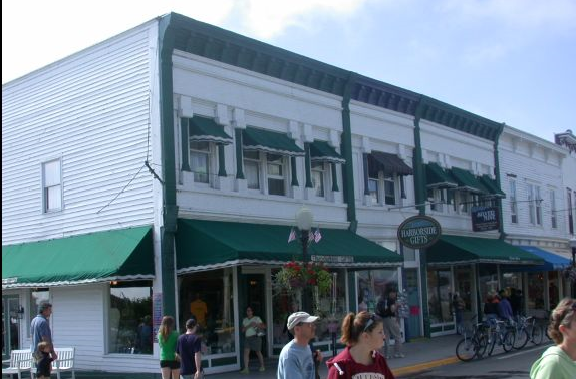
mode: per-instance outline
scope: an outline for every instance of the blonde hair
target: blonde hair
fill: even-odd
[[[174,329],[175,321],[173,317],[171,316],[164,316],[161,323],[159,330],[159,333],[163,341],[165,342],[168,338],[171,333]]]
[[[559,303],[553,311],[550,318],[550,322],[548,328],[548,333],[557,345],[563,343],[563,336],[559,329],[560,325],[563,325],[569,328],[571,323],[576,317],[576,312],[574,309],[574,305],[576,300],[571,298],[563,298]]]
[[[52,345],[50,342],[46,341],[43,341],[38,343],[37,348],[34,354],[34,358],[38,361],[42,359],[43,356],[42,353],[47,348],[51,350],[52,349]]]

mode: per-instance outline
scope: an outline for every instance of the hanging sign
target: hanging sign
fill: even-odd
[[[479,232],[495,230],[499,230],[499,215],[497,207],[472,207],[471,213],[472,217],[472,226],[474,232]]]
[[[397,236],[398,240],[405,246],[414,249],[420,249],[428,247],[436,243],[441,236],[442,232],[441,226],[439,222],[433,218],[426,216],[414,216],[407,219],[398,227]]]

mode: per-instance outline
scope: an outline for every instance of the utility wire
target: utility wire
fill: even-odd
[[[127,187],[135,178],[140,172],[145,165],[143,164],[133,176],[124,186],[119,193],[104,206],[99,210],[95,213],[99,214],[102,210],[106,208],[113,202],[124,192]]]

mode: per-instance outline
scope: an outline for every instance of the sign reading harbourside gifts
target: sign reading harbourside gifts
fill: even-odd
[[[414,216],[407,219],[398,227],[397,236],[398,240],[405,246],[414,249],[420,249],[428,247],[436,243],[441,236],[442,232],[441,226],[439,222],[433,218],[426,216]]]

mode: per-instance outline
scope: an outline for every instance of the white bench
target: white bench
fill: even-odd
[[[32,376],[32,371],[34,367],[31,350],[27,349],[25,350],[12,350],[10,356],[9,367],[5,368],[2,368],[2,375],[10,376],[8,377],[12,378],[15,373],[17,375],[18,379],[22,379],[21,372],[29,371]]]
[[[2,369],[2,376],[6,375],[12,378],[12,375],[17,374],[18,379],[22,379],[21,372],[30,371],[30,377],[34,379],[36,371],[36,366],[33,360],[32,354],[30,350],[26,349],[26,350],[11,350],[9,367]],[[74,363],[75,359],[75,347],[69,348],[55,348],[58,359],[52,362],[52,373],[56,372],[57,379],[61,379],[61,372],[71,372],[71,378],[75,379]]]
[[[71,372],[71,378],[75,379],[74,363],[75,359],[75,350],[74,346],[69,348],[55,348],[55,351],[58,357],[58,359],[52,362],[52,373],[56,372],[57,379],[61,379],[61,372]]]

